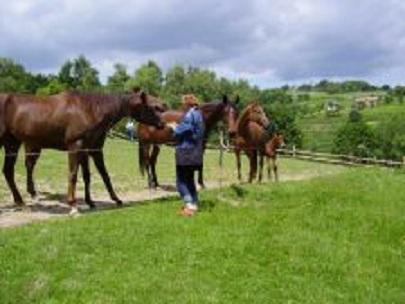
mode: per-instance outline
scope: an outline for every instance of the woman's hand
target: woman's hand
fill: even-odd
[[[170,122],[165,125],[174,131],[177,126],[177,123],[175,122]]]

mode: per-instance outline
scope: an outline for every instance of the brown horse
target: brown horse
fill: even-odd
[[[267,139],[265,130],[269,124],[269,120],[266,115],[262,107],[257,102],[253,102],[244,109],[237,120],[236,134],[233,139],[233,143],[235,148],[235,152],[238,174],[238,179],[241,180],[241,162],[240,155],[243,150],[249,159],[250,168],[249,177],[249,184],[256,178],[257,172],[257,159],[259,151],[264,145]]]
[[[3,170],[7,183],[13,195],[15,204],[24,206],[24,202],[16,186],[14,178],[14,168],[20,146],[23,142],[28,148],[28,152],[47,148],[68,151],[69,169],[69,178],[67,200],[73,212],[77,211],[75,195],[78,166],[82,166],[86,192],[86,201],[92,206],[89,194],[90,173],[88,169],[88,155],[92,156],[96,166],[100,173],[112,199],[119,205],[123,204],[114,191],[108,173],[105,167],[102,149],[105,141],[107,131],[123,117],[128,116],[143,122],[152,124],[157,127],[164,126],[153,108],[148,105],[148,96],[142,92],[134,92],[129,95],[114,96],[110,95],[81,93],[77,92],[64,92],[59,94],[46,97],[16,94],[2,95],[0,106],[0,147],[5,146],[5,158]]]
[[[259,183],[262,179],[262,175],[264,164],[263,164],[265,156],[266,160],[267,168],[267,173],[268,179],[271,179],[271,170],[274,173],[275,181],[278,181],[278,177],[277,154],[277,148],[281,148],[285,145],[284,140],[284,136],[277,132],[271,137],[271,139],[266,142],[264,146],[259,152]]]
[[[148,186],[154,188],[158,186],[156,171],[156,166],[157,160],[160,150],[159,144],[169,143],[173,143],[173,136],[172,131],[168,128],[157,130],[156,128],[142,124],[138,124],[137,134],[139,139],[139,165],[142,175],[146,169],[148,180]],[[234,102],[229,101],[227,96],[225,95],[221,101],[215,101],[202,104],[200,108],[202,112],[205,125],[204,144],[204,148],[210,133],[218,122],[222,120],[227,125],[229,134],[236,133],[236,121],[237,115],[236,104],[240,101],[238,96]],[[185,114],[184,110],[170,110],[162,113],[161,118],[165,123],[174,122],[179,123]],[[203,175],[203,167],[201,167],[198,173],[198,183],[204,188]]]
[[[35,200],[37,193],[33,177],[34,168],[41,154],[41,148],[36,147],[32,147],[26,144],[25,145],[25,164],[27,176],[27,191],[31,196]],[[80,165],[82,169],[83,180],[85,185],[85,202],[92,208],[96,207],[91,198],[90,189],[90,176],[89,167],[85,165],[88,163],[84,162],[85,166]],[[114,190],[109,185],[108,178],[103,178],[106,176],[105,171],[105,166],[103,165],[104,161],[97,167],[97,161],[92,157],[102,178],[110,195],[111,199],[115,201],[119,204],[121,203],[115,194]],[[168,109],[167,105],[161,100],[159,98],[152,96],[148,96],[147,100],[147,104],[154,109],[156,113],[162,113]],[[135,93],[141,90],[139,89],[135,89]]]

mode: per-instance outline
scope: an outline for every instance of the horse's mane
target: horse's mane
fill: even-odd
[[[116,114],[121,109],[122,103],[130,98],[130,94],[108,94],[96,92],[81,92],[74,90],[70,91],[66,91],[62,93],[79,100],[85,106],[86,106],[93,111],[98,115],[103,115],[111,113],[112,114]]]
[[[239,115],[237,122],[237,125],[240,125],[245,120],[248,113],[251,109],[253,107],[258,106],[258,104],[255,100],[254,102],[249,103],[241,112]]]

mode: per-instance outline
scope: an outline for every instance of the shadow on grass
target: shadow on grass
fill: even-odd
[[[241,185],[233,184],[230,187],[231,191],[239,198],[242,198],[246,196],[247,192]]]
[[[40,192],[40,198],[27,204],[25,207],[16,206],[13,204],[0,205],[0,214],[5,213],[27,211],[31,212],[46,213],[52,215],[67,215],[71,211],[70,207],[66,202],[66,195],[59,193]],[[178,199],[172,195],[165,197],[148,199],[137,201],[125,201],[123,206],[119,206],[113,201],[101,200],[94,201],[96,207],[91,210],[82,197],[77,199],[77,205],[81,213],[88,213],[112,210],[120,209],[137,206],[137,205],[156,204],[160,204],[169,202]]]

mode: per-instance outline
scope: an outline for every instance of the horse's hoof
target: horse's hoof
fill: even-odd
[[[117,200],[116,203],[117,207],[123,207],[123,202],[121,200]]]
[[[69,213],[69,217],[70,216],[74,217],[79,215],[80,213],[78,208],[76,207],[72,207]]]
[[[34,204],[38,204],[40,200],[39,201],[39,196],[36,194],[31,196],[31,200]]]
[[[197,184],[198,190],[204,190],[206,187],[204,184]]]
[[[86,202],[89,207],[90,210],[95,210],[96,208],[96,206],[94,202],[93,201],[89,201],[87,202]]]
[[[15,209],[15,211],[27,212],[31,212],[31,211],[30,207],[24,204],[24,203],[22,204],[16,204]]]

